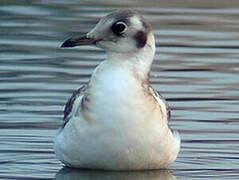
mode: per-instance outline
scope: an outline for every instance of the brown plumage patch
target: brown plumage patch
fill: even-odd
[[[147,41],[147,34],[146,33],[142,31],[138,31],[135,35],[134,38],[136,41],[136,45],[138,48],[142,48],[146,45]]]
[[[145,20],[142,16],[140,17],[143,27],[145,28],[145,32],[148,34],[152,29],[151,25],[147,22]]]
[[[139,48],[143,48],[146,44],[147,42],[147,38],[149,33],[152,29],[151,25],[145,21],[143,17],[141,15],[140,19],[144,28],[144,30],[139,31],[135,34],[134,38],[136,41],[136,46]]]
[[[142,87],[146,96],[152,98],[154,102],[155,103],[159,105],[157,98],[156,100],[155,96],[162,100],[165,106],[166,106],[167,114],[167,120],[170,121],[171,119],[171,110],[169,105],[162,95],[157,91],[153,89],[149,83],[149,82],[144,83],[146,82],[142,83]],[[161,107],[159,106],[160,108],[161,113],[163,114]]]
[[[84,93],[85,93],[86,89],[87,89],[87,85],[83,85],[83,86],[78,89],[79,90],[74,91],[72,95],[68,101],[67,102],[65,106],[64,112],[64,116],[63,121],[64,119],[63,127],[68,123],[69,119],[68,117],[72,110],[73,106],[74,103],[76,99]],[[81,107],[84,103],[85,102],[81,102]],[[83,99],[82,101],[84,101]]]

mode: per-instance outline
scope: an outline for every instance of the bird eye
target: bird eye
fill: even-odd
[[[119,36],[119,35],[123,34],[127,29],[127,26],[124,22],[120,21],[121,22],[117,22],[113,24],[111,28],[114,33]]]

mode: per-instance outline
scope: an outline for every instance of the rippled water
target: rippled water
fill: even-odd
[[[189,179],[193,178],[222,179],[239,179],[239,144],[238,131],[239,123],[238,119],[239,89],[238,77],[239,65],[239,21],[238,17],[239,9],[239,1],[206,0],[198,1],[168,1],[162,2],[135,0],[118,2],[107,0],[94,1],[60,0],[44,0],[6,1],[2,0],[0,4],[0,178],[11,179],[65,179],[77,178],[88,179],[150,179]],[[62,122],[64,105],[74,89],[87,82],[94,68],[104,58],[104,54],[100,49],[89,47],[82,47],[78,49],[59,49],[60,44],[67,38],[87,32],[94,26],[98,19],[113,9],[126,7],[138,9],[153,26],[157,44],[157,52],[151,74],[151,81],[153,85],[168,101],[173,110],[171,126],[180,132],[182,139],[182,149],[176,162],[170,166],[170,171],[128,172],[121,173],[115,172],[81,171],[66,169],[60,170],[63,166],[55,157],[52,147],[54,135]]]

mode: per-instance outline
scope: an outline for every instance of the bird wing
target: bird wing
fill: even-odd
[[[168,103],[164,97],[157,91],[155,91],[156,96],[160,98],[164,103],[166,107],[167,113],[167,118],[169,122],[171,119],[171,109]]]
[[[150,86],[149,89],[152,94],[158,103],[160,104],[160,101],[163,102],[164,106],[165,105],[167,113],[167,120],[170,121],[171,119],[171,111],[170,107],[168,103],[164,98],[159,92],[155,90]]]
[[[71,114],[73,110],[74,104],[76,99],[80,97],[83,97],[87,88],[87,85],[84,85],[82,86],[77,90],[73,92],[71,97],[68,100],[65,106],[64,111],[64,116],[63,121],[64,119],[63,127],[67,124],[71,116]]]

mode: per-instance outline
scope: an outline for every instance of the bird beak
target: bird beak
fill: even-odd
[[[95,45],[97,41],[96,39],[87,37],[88,36],[82,36],[84,37],[76,38],[71,38],[65,41],[61,46],[63,48],[72,47],[86,45]]]

